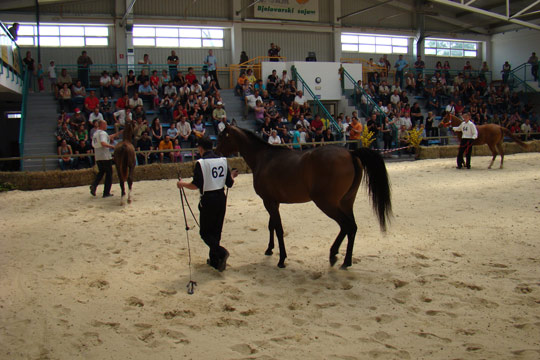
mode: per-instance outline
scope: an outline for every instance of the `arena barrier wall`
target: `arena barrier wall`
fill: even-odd
[[[0,183],[8,183],[14,185],[17,190],[34,190],[82,186],[91,184],[97,172],[97,167],[88,169],[60,171],[24,172],[0,172]],[[153,164],[137,167],[135,173],[135,181],[147,180],[176,179],[179,175],[184,178],[192,177],[195,164],[193,161],[184,163],[164,164]],[[458,145],[452,146],[438,146],[420,147],[418,159],[455,158],[458,152]],[[530,148],[525,150],[515,143],[503,143],[505,155],[527,152],[540,152],[540,140],[526,142]],[[252,173],[242,157],[228,159],[229,167],[238,169],[240,173]],[[473,147],[473,156],[492,156],[487,145]],[[113,183],[119,182],[113,168]]]

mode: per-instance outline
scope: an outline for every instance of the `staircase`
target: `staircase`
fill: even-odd
[[[52,155],[57,153],[56,140],[54,135],[56,128],[57,108],[57,104],[50,93],[29,93],[27,100],[27,107],[25,123],[24,156],[43,155]],[[23,162],[23,171],[34,171],[53,170],[58,169],[58,159],[28,159]]]
[[[240,96],[236,96],[233,89],[224,89],[219,91],[223,101],[227,116],[228,121],[230,122],[234,119],[239,127],[255,132],[257,129],[254,113],[250,112],[247,119],[243,119],[243,114],[245,103],[244,99]]]

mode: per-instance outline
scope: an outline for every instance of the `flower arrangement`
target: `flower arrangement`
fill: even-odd
[[[363,147],[369,147],[374,140],[375,142],[374,132],[370,131],[367,126],[364,126],[363,130],[360,137],[361,142]]]
[[[423,130],[423,128],[414,128],[410,130],[408,130],[408,135],[409,143],[411,147],[418,148],[423,138],[422,136]]]

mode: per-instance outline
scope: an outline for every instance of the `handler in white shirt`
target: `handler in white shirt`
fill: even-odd
[[[465,153],[466,157],[466,162],[465,164],[467,169],[471,169],[471,160],[472,146],[474,141],[478,136],[478,132],[476,127],[474,123],[470,121],[471,117],[469,112],[463,113],[463,122],[457,127],[453,127],[454,132],[458,131],[462,132],[462,136],[458,154],[457,159],[457,169],[461,169],[464,163],[463,156]]]

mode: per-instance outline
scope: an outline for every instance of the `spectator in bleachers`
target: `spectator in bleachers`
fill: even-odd
[[[246,82],[247,78],[247,77],[246,73],[241,73],[237,81],[237,83],[235,87],[235,94],[239,96],[241,96],[243,95],[243,91],[244,83]]]
[[[83,114],[79,108],[75,108],[74,111],[73,117],[70,118],[70,123],[78,127],[80,124],[86,125],[87,121],[86,123],[87,118],[86,118],[85,114]],[[76,129],[72,129],[73,131]]]
[[[124,85],[123,80],[118,71],[114,71],[111,81],[111,98],[114,98],[115,94],[119,94],[121,97],[124,93]]]
[[[243,115],[244,119],[247,119],[248,114],[250,111],[254,111],[258,101],[262,103],[262,99],[259,94],[260,93],[256,90],[253,92],[255,93],[245,96],[244,103],[245,101],[244,107],[244,111]]]
[[[335,141],[335,137],[333,133],[331,128],[329,126],[323,133],[323,137],[322,141],[326,143],[327,142],[333,142]]]
[[[185,76],[185,80],[188,82],[190,86],[193,84],[196,79],[196,75],[193,67],[189,67],[188,69],[188,73]]]
[[[502,72],[502,79],[505,84],[508,82],[508,78],[511,71],[511,66],[508,61],[505,61],[505,62],[502,67],[501,74]]]
[[[221,118],[217,126],[218,134],[225,130],[227,123],[228,125],[227,117],[225,116]]]
[[[192,131],[190,123],[188,122],[186,117],[182,116],[179,123],[177,124],[179,136],[178,137],[181,142],[188,142],[192,148],[193,146],[194,148],[194,140]]]
[[[159,107],[159,112],[164,122],[168,123],[172,123],[173,121],[173,101],[168,97],[170,96],[166,94],[161,101]]]
[[[422,112],[418,102],[415,102],[410,110],[410,114],[409,115],[411,119],[411,121],[413,125],[417,122],[423,122],[424,118],[422,114]],[[406,116],[406,114],[403,115]]]
[[[145,83],[147,80],[149,83],[150,79],[150,78],[146,69],[143,68],[140,73],[137,77],[136,82],[137,88],[141,85]]]
[[[251,84],[255,84],[257,80],[254,74],[252,69],[250,68],[248,68],[246,74],[247,80],[249,80]]]
[[[196,118],[195,123],[194,121],[192,130],[194,135],[196,139],[204,137],[206,132],[205,125],[203,121],[203,117],[201,114],[200,116]]]
[[[538,76],[539,62],[538,57],[537,57],[535,52],[533,52],[529,58],[527,62],[527,63],[531,65],[531,73],[533,77],[534,81],[536,81],[538,80]]]
[[[521,126],[521,132],[525,134],[521,137],[526,141],[529,140],[532,129],[529,118],[528,120],[527,118]]]
[[[130,108],[129,101],[130,100],[128,95],[126,92],[123,96],[116,101],[116,106],[115,104],[116,110]]]
[[[174,150],[173,143],[168,135],[165,135],[164,139],[160,141],[158,148],[160,150]],[[160,162],[163,163],[165,154],[167,154],[171,162],[175,162],[173,158],[174,156],[173,152],[160,152],[159,154]]]
[[[436,137],[437,135],[437,129],[434,125],[435,117],[433,113],[434,112],[428,112],[425,123],[425,127],[426,135],[429,137]]]
[[[167,70],[163,69],[160,78],[160,82],[163,89],[170,81],[171,83],[173,79],[170,77],[167,71]]]
[[[263,102],[259,100],[257,100],[256,103],[256,105],[254,109],[255,117],[257,124],[258,125],[262,124],[264,121],[265,108]]]
[[[180,98],[182,102],[188,101],[187,100],[188,98],[191,93],[191,89],[189,84],[186,82],[185,81],[181,87],[180,87],[178,91],[178,95]]]
[[[276,70],[272,70],[271,76],[270,74],[267,79],[266,87],[270,94],[274,94],[273,93],[277,85],[278,80],[277,72]]]
[[[67,144],[73,144],[75,143],[75,139],[73,134],[68,127],[68,125],[66,122],[62,123],[61,128],[56,130],[55,134],[57,142],[57,146],[59,147],[61,145],[62,141],[66,141]]]
[[[99,130],[99,121],[93,121],[95,122],[91,123],[91,127],[89,131],[89,139],[93,139],[94,134]]]
[[[273,122],[277,122],[281,119],[281,115],[278,110],[273,100],[270,100],[270,101],[265,107],[264,117],[269,117]]]
[[[80,123],[74,132],[75,141],[77,144],[81,141],[89,142],[88,141],[88,131],[85,125],[86,124],[81,124]]]
[[[181,71],[178,71],[174,77],[173,76],[172,80],[178,91],[180,88],[180,87],[184,86],[187,82],[184,76]]]
[[[254,90],[258,90],[260,94],[261,93],[264,91],[266,91],[266,87],[263,82],[262,79],[257,79],[255,83],[254,84]]]
[[[209,85],[208,86],[205,90],[208,96],[213,96],[217,94],[219,94],[219,90],[215,81],[213,80],[211,80]]]
[[[281,131],[280,136],[282,144],[291,144],[292,140],[291,136],[287,128],[283,128]],[[287,147],[292,148],[290,145]]]
[[[399,83],[399,86],[402,87],[403,85],[404,75],[404,71],[409,65],[407,61],[403,58],[403,55],[399,55],[399,57],[394,66],[396,70],[395,78],[395,82]]]
[[[137,161],[139,165],[148,163],[152,163],[154,157],[152,153],[146,152],[153,150],[152,141],[149,136],[148,131],[143,131],[140,139],[136,143],[137,151],[142,151],[142,153],[137,154]]]
[[[173,147],[175,150],[179,150],[173,153],[173,162],[180,162],[184,161],[182,159],[183,157],[180,151],[181,149],[178,138],[173,141]]]
[[[160,78],[158,75],[157,70],[153,70],[149,80],[150,80],[150,84],[155,91],[156,89],[157,93],[161,87]]]
[[[176,127],[176,125],[175,123],[171,123],[169,128],[166,133],[173,142],[177,139],[179,135],[179,131]]]
[[[264,120],[264,122],[261,126],[260,128],[261,136],[262,137],[264,141],[268,142],[269,137],[270,137],[273,130],[275,130],[274,126],[273,126],[270,118],[266,117]]]
[[[125,94],[129,96],[128,97],[133,95],[137,90],[137,80],[133,70],[129,70],[127,77],[126,75],[125,84]]]
[[[64,170],[73,169],[74,165],[74,160],[72,156],[70,155],[73,155],[73,151],[71,145],[69,145],[65,139],[63,139],[58,147],[58,155],[62,155],[59,159],[59,163],[61,170]]]
[[[106,96],[111,97],[112,95],[112,80],[110,76],[107,71],[103,71],[100,78],[100,92],[101,98],[105,97]]]
[[[83,86],[81,81],[77,80],[75,84],[73,84],[71,88],[72,99],[73,105],[79,107],[83,107],[86,96],[87,96],[85,87]]]
[[[438,114],[440,105],[438,97],[435,89],[432,89],[430,93],[429,93],[427,106],[426,106],[429,111],[433,111],[437,116]]]
[[[86,51],[84,49],[81,54],[78,58],[77,60],[78,70],[78,78],[86,88],[89,86],[89,81],[90,67],[93,63],[92,59],[88,56]]]
[[[267,142],[272,145],[281,144],[281,139],[278,134],[276,129],[272,129],[269,137],[268,138]]]
[[[57,79],[57,83],[58,89],[59,89],[63,88],[64,84],[67,84],[68,88],[71,88],[73,82],[71,77],[67,71],[68,70],[64,68],[61,70],[61,74],[59,75]]]
[[[268,57],[270,57],[270,61],[275,62],[279,61],[280,53],[280,47],[273,43],[270,44],[270,48],[268,51]]]
[[[138,106],[143,106],[143,99],[139,97],[139,93],[137,92],[135,92],[132,98],[129,99],[128,103],[128,107],[131,109],[133,109]]]
[[[142,120],[146,120],[146,112],[143,107],[144,106],[138,105],[132,111],[132,117],[136,119],[136,118],[141,117],[144,119]]]
[[[155,100],[157,96],[157,91],[151,86],[149,81],[148,80],[143,83],[143,84],[139,85],[138,92],[143,101],[150,102],[150,106],[153,110],[155,107]]]
[[[100,105],[99,110],[102,114],[107,123],[110,125],[113,123],[113,115],[114,111],[113,104],[110,102],[108,97],[104,97],[103,101]]]
[[[390,97],[390,102],[392,105],[396,105],[396,106],[401,102],[401,98],[397,89],[396,90],[395,89]]]
[[[59,91],[59,98],[58,98],[61,112],[62,111],[71,111],[72,106],[72,102],[71,91],[69,88],[67,83],[64,83],[62,88]]]
[[[90,142],[81,140],[76,146],[72,148],[75,154],[85,154],[89,155],[93,153],[93,149],[90,144]],[[88,168],[93,166],[93,156],[80,156],[82,157],[77,157],[73,160],[76,164],[76,167],[81,168]]]
[[[55,94],[55,97],[57,97],[57,90],[58,92],[57,83],[57,77],[54,60],[51,60],[49,66],[47,70],[50,86],[50,91]]]
[[[25,58],[23,60],[24,65],[26,66],[27,74],[28,88],[30,92],[34,91],[35,84],[35,80],[37,68],[35,64],[35,60],[32,58],[31,51],[27,51],[26,54]]]
[[[84,110],[87,116],[88,115],[97,107],[98,109],[99,107],[99,100],[100,99],[95,96],[95,92],[94,90],[90,90],[90,95],[85,98],[84,103]]]
[[[354,150],[358,149],[359,145],[359,140],[360,140],[363,129],[363,125],[362,124],[356,116],[352,116],[351,122],[348,126],[347,130],[349,135],[349,140],[351,140],[351,142],[349,142],[349,148],[350,150]]]
[[[168,96],[171,98],[172,98],[177,95],[177,90],[175,86],[174,87],[172,81],[169,81],[163,90],[163,94],[164,96]]]
[[[132,115],[130,107],[125,109],[120,109],[113,113],[115,132],[119,132],[120,128],[124,126],[126,121],[131,121],[132,119]]]
[[[88,121],[91,125],[92,124],[97,120],[105,120],[103,115],[100,111],[100,107],[96,107],[90,114],[88,118]]]
[[[156,148],[160,145],[159,144],[163,138],[163,131],[162,126],[160,123],[159,117],[155,117],[152,123],[151,129],[152,143],[155,149]]]
[[[216,126],[221,121],[223,117],[226,117],[226,112],[224,108],[223,107],[223,103],[220,101],[217,102],[217,107],[213,110],[212,114],[212,118]]]
[[[146,120],[141,117],[135,117],[136,123],[135,121],[135,126],[133,131],[133,135],[134,139],[133,144],[135,144],[136,145],[139,140],[140,139],[141,139],[143,133],[149,131],[148,124],[147,120]]]
[[[194,95],[200,94],[203,90],[202,86],[199,83],[197,79],[195,79],[191,85],[190,89],[192,94],[196,94]]]
[[[203,90],[206,90],[210,84],[210,83],[212,79],[208,71],[205,71],[203,75],[202,74],[199,83],[202,86]]]
[[[288,122],[295,123],[298,119],[300,115],[300,108],[298,104],[299,103],[294,102],[288,107],[287,118]]]
[[[448,140],[447,135],[448,137],[448,130],[450,126],[451,128],[451,122],[450,120],[445,118],[444,114],[442,114],[442,118],[438,125],[439,135],[441,138],[441,145],[448,145]]]
[[[178,102],[177,101],[175,110],[173,112],[173,118],[172,122],[176,122],[175,123],[179,122],[182,116],[188,116],[188,113],[181,103],[182,102]]]

